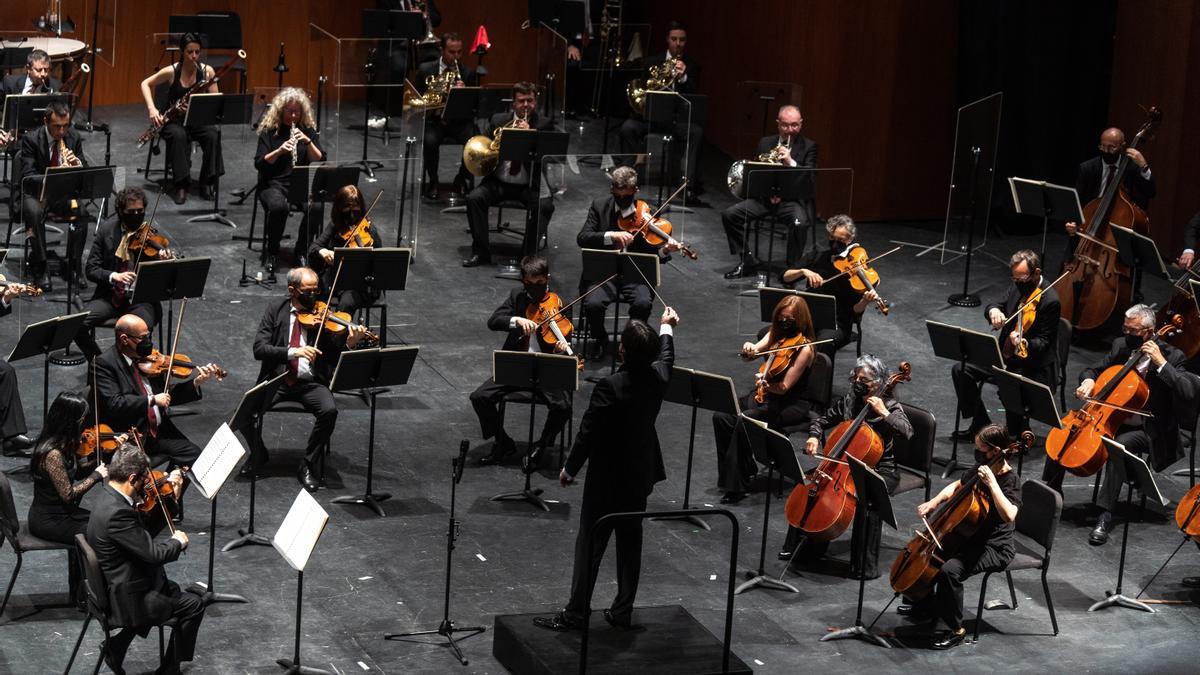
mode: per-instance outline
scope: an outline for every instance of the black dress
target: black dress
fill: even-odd
[[[90,512],[78,505],[83,495],[101,480],[101,475],[89,466],[77,467],[76,474],[92,469],[83,479],[73,482],[62,453],[56,449],[51,449],[44,455],[40,464],[32,467],[34,491],[27,519],[30,533],[42,539],[72,545],[68,551],[69,577],[69,589],[73,598],[80,599],[81,569],[73,546],[75,535],[86,531]]]

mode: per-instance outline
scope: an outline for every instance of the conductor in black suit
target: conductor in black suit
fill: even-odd
[[[333,433],[339,413],[329,386],[342,349],[356,347],[366,334],[365,328],[356,324],[342,333],[344,339],[331,331],[304,327],[300,321],[300,312],[312,312],[318,297],[320,282],[317,273],[309,268],[298,267],[290,270],[287,277],[288,297],[269,303],[262,317],[253,346],[254,357],[262,363],[257,381],[261,382],[286,373],[286,377],[273,402],[292,401],[300,403],[315,419],[308,438],[304,458],[298,469],[298,480],[307,491],[314,492],[320,487],[313,471],[314,463]],[[260,456],[251,455],[242,471],[243,475],[249,475],[268,460],[263,449]]]
[[[61,82],[50,76],[51,62],[49,55],[41,49],[34,49],[28,54],[26,66],[24,72],[4,76],[0,88],[0,94],[7,95],[37,94],[58,92],[61,88]]]
[[[85,223],[79,222],[83,215],[82,208],[71,209],[69,204],[64,202],[45,205],[40,201],[43,177],[49,167],[87,166],[83,153],[81,135],[71,127],[71,110],[62,101],[52,101],[47,106],[44,126],[28,133],[21,138],[18,158],[22,180],[22,193],[21,209],[26,231],[32,233],[33,243],[28,263],[31,278],[38,284],[45,273],[46,243],[44,216],[47,209],[55,213],[76,218],[69,230],[67,258],[70,262],[65,274],[78,268],[87,231]]]
[[[593,588],[586,582],[596,577],[610,536],[608,531],[598,532],[591,543],[591,559],[584,557],[593,525],[606,514],[643,511],[655,484],[666,479],[655,423],[669,382],[674,355],[672,332],[680,317],[668,306],[661,316],[660,334],[656,341],[653,329],[641,321],[630,321],[624,329],[620,346],[623,366],[615,373],[597,383],[572,448],[559,477],[562,487],[570,484],[590,459],[590,466],[585,483],[575,550],[571,596],[565,608],[552,618],[536,617],[533,623],[549,630],[564,631],[580,627],[587,617],[584,613],[589,606]],[[642,520],[632,519],[615,525],[618,591],[610,609],[604,610],[604,617],[613,627],[629,628],[640,574],[642,535]]]
[[[438,200],[440,148],[447,138],[464,145],[478,130],[473,120],[443,120],[442,109],[426,111],[423,150],[423,160],[427,179],[424,184],[424,194],[428,199]],[[427,78],[441,75],[447,71],[457,71],[458,75],[455,87],[473,83],[474,71],[462,63],[463,41],[457,33],[447,32],[441,36],[441,52],[439,58],[420,64],[414,85],[422,96],[427,92]],[[453,183],[455,192],[461,194],[471,178],[460,158],[458,170]]]
[[[803,244],[811,227],[811,200],[791,201],[780,201],[777,196],[768,202],[751,199],[743,200],[722,211],[722,223],[726,234],[730,252],[740,257],[739,264],[724,275],[729,280],[751,275],[760,263],[749,251],[747,240],[747,221],[770,216],[780,222],[789,223],[787,250],[787,263],[790,268],[802,251]],[[804,121],[799,109],[791,104],[780,108],[777,117],[778,135],[761,138],[757,150],[759,156],[769,153],[782,165],[793,168],[817,169],[817,147],[814,141],[799,135]],[[805,180],[811,185],[812,176]]]
[[[115,673],[123,673],[122,664],[129,645],[135,635],[146,636],[151,628],[172,619],[177,621],[158,672],[179,673],[179,662],[193,660],[198,632],[205,613],[205,604],[198,595],[182,591],[178,585],[166,577],[164,565],[176,561],[189,544],[188,534],[180,530],[175,530],[169,539],[156,541],[143,523],[142,516],[133,506],[140,501],[145,483],[149,480],[149,460],[136,445],[124,444],[115,451],[108,465],[108,479],[91,511],[85,536],[94,551],[107,587],[112,625],[121,629],[108,637],[102,648],[107,665]]]

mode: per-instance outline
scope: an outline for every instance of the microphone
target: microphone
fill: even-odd
[[[463,439],[460,444],[459,455],[453,460],[454,476],[455,485],[461,481],[463,470],[465,465],[466,455],[469,448],[469,440]]]
[[[284,42],[280,42],[280,48],[277,65],[275,66],[274,71],[278,73],[284,73],[290,71],[285,61]]]

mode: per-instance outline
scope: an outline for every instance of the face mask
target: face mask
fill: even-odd
[[[316,294],[310,291],[308,292],[297,292],[296,297],[297,302],[303,309],[312,309],[316,303]]]
[[[988,463],[988,454],[977,449],[975,449],[974,453],[974,457],[976,465],[984,465]]]
[[[524,288],[527,295],[533,302],[540,302],[545,296],[548,288],[547,284],[525,284]]]
[[[624,196],[618,195],[614,195],[614,199],[617,206],[622,212],[632,206],[634,201],[634,195],[628,195]]]
[[[1014,282],[1015,285],[1022,297],[1026,297],[1035,291],[1038,285],[1037,283],[1031,280],[1020,282]]]
[[[846,251],[849,247],[849,245],[830,238],[829,242],[831,253],[835,255],[840,255]]]
[[[791,319],[781,319],[775,323],[775,330],[778,335],[782,337],[791,337],[797,334],[798,328],[796,322]]]
[[[136,355],[141,358],[146,358],[150,356],[153,350],[153,342],[151,337],[148,336],[136,344],[135,351]]]
[[[345,214],[347,224],[354,225],[358,224],[362,219],[362,212],[358,210],[351,210]]]
[[[144,211],[133,211],[131,212],[122,212],[120,218],[122,223],[126,229],[133,230],[142,224],[145,215]]]
[[[1121,152],[1101,152],[1101,157],[1104,163],[1109,164],[1115,164],[1118,160],[1121,155]]]
[[[866,397],[870,391],[870,387],[867,383],[860,380],[856,380],[852,382],[851,389],[852,392],[855,397],[860,399]]]
[[[1141,336],[1125,334],[1124,336],[1125,346],[1131,351],[1139,349],[1144,344],[1144,340]]]

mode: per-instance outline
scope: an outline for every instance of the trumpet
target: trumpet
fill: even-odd
[[[505,129],[518,128],[522,123],[528,126],[528,117],[517,114],[510,122],[494,130],[492,139],[482,134],[471,137],[464,146],[463,153],[463,162],[469,172],[476,176],[482,176],[490,174],[497,168],[499,163],[498,158],[502,134]]]
[[[744,182],[745,168],[748,160],[740,160],[732,164],[727,174],[727,184],[732,194],[739,199],[744,198]],[[754,160],[749,160],[754,162],[779,165],[783,163],[783,157],[789,155],[792,142],[790,135],[784,143],[777,144],[774,148],[757,156]]]

